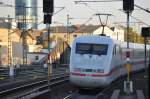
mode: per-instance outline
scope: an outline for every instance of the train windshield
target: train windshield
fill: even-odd
[[[109,44],[96,44],[82,43],[76,43],[76,53],[79,54],[89,54],[102,55],[107,55],[108,45]]]

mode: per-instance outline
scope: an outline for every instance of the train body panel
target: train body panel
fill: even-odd
[[[79,87],[88,88],[96,88],[102,86],[102,87],[106,87],[106,85],[107,85],[111,82],[107,82],[109,81],[109,77],[101,77],[95,76],[97,77],[92,76],[88,75],[90,76],[86,75],[87,76],[83,75],[80,75],[80,76],[77,74],[73,74],[72,72],[70,79],[72,83]]]
[[[126,73],[125,65],[126,61],[126,42],[121,42],[115,41],[112,39],[108,37],[102,36],[84,36],[80,37],[77,37],[74,41],[71,49],[70,62],[70,81],[77,86],[85,88],[92,88],[101,87],[105,87],[111,83],[113,81],[122,75],[125,75]],[[130,50],[131,48],[130,55],[130,61],[133,66],[132,67],[132,71],[134,71],[139,70],[144,68],[144,45],[142,44],[136,44],[130,43]]]

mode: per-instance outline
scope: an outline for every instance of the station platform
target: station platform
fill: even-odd
[[[120,78],[121,80],[120,84],[117,85],[116,88],[115,87],[110,98],[111,99],[149,99],[149,94],[148,92],[149,88],[148,90],[149,86],[148,77],[148,72],[144,70],[136,73],[131,73],[130,76],[130,80],[133,84],[132,89],[133,89],[133,93],[132,93],[129,95],[123,95],[127,93],[124,92],[124,82],[128,80],[126,79],[127,77],[122,78],[122,77]],[[118,97],[117,95],[118,92]]]
[[[128,80],[127,79],[126,75],[125,77],[121,77],[116,81],[120,80],[120,82],[115,84],[116,85],[111,86],[113,87],[111,88],[107,91],[106,90],[103,94],[108,98],[105,99],[149,99],[149,95],[148,90],[149,86],[148,77],[147,71],[146,73],[145,70],[142,70],[142,71],[130,74],[130,81],[134,82],[133,83],[133,93],[130,95],[136,95],[135,97],[131,97],[131,98],[128,97],[120,98],[120,95],[124,94],[124,81]]]

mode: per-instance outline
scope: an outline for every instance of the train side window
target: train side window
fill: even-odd
[[[113,49],[113,55],[117,54],[116,53],[116,44]]]
[[[118,45],[116,47],[116,54],[119,54],[120,53],[120,49]]]
[[[122,49],[119,45],[119,54],[123,53],[122,52]]]

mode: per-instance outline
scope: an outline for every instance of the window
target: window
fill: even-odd
[[[102,55],[106,55],[107,53],[108,45],[104,44],[93,44],[92,49],[92,53],[95,54]]]
[[[76,36],[78,35],[73,35],[74,38],[78,37]]]
[[[77,43],[76,46],[76,53],[79,54],[90,54],[91,52],[91,45],[90,44],[82,43]]]
[[[82,43],[77,43],[76,46],[76,53],[79,54],[89,54],[102,55],[107,55],[108,45],[106,44],[96,44]]]
[[[113,49],[113,55],[117,54],[116,53],[116,44]]]
[[[35,60],[38,60],[39,58],[39,56],[35,56]]]
[[[121,49],[119,45],[115,45],[113,49],[113,55],[120,54],[121,54]]]
[[[116,47],[116,54],[119,54],[120,53],[120,49],[118,45]]]

